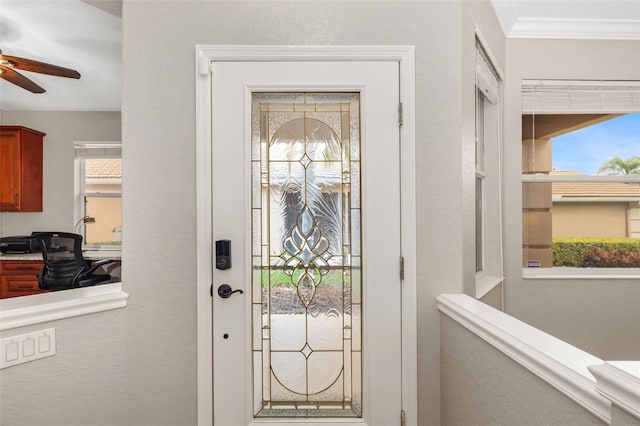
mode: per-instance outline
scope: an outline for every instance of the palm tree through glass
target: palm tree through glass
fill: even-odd
[[[259,417],[362,417],[362,383],[360,181],[360,110],[358,93],[253,93],[252,107],[252,299],[254,416]]]

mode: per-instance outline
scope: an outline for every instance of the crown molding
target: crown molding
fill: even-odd
[[[507,36],[510,38],[535,38],[558,39],[581,39],[604,40],[640,40],[640,20],[611,20],[589,19],[565,19],[543,18],[517,18]]]
[[[514,0],[490,0],[505,37],[512,38],[559,39],[623,40],[640,40],[640,19],[579,19],[559,18],[539,18],[519,16]]]

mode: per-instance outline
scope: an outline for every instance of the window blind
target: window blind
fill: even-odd
[[[522,114],[557,114],[606,113],[621,113],[640,112],[640,81],[579,81],[557,80],[524,80],[522,84]]]
[[[122,156],[120,143],[79,143],[74,145],[75,157],[77,159],[99,158],[106,159],[116,159]]]
[[[476,85],[478,88],[492,104],[496,104],[499,100],[499,76],[489,60],[485,51],[480,43],[476,41]]]

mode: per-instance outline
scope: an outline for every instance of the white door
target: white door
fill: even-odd
[[[400,239],[399,62],[220,62],[212,64],[212,240],[230,240],[231,268],[213,270],[213,409],[215,426],[259,424],[334,424],[399,425],[402,400]],[[224,294],[226,283],[234,293]]]

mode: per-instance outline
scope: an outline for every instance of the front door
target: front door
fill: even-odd
[[[217,244],[220,261],[213,273],[213,409],[215,426],[259,424],[360,424],[386,426],[399,425],[402,402],[400,236],[399,62],[217,62],[212,63],[212,238]],[[229,246],[230,258],[222,257]]]

